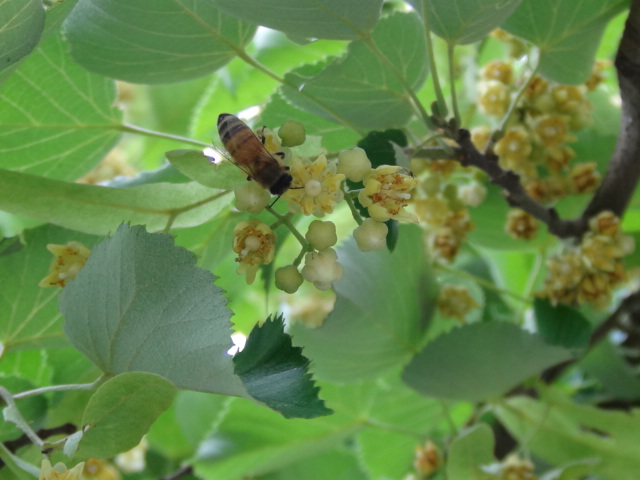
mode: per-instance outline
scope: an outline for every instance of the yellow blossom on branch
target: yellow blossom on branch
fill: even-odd
[[[252,284],[255,278],[258,269],[260,265],[268,264],[273,260],[275,253],[275,249],[276,237],[270,227],[256,219],[252,219],[238,223],[234,229],[233,249],[238,255],[235,261],[240,264],[237,270],[237,274],[246,274],[246,279],[248,284]]]
[[[40,281],[39,286],[44,288],[48,287],[57,286],[64,287],[68,279],[74,279],[77,275],[79,271],[85,264],[90,254],[90,250],[81,243],[76,241],[69,241],[66,245],[48,244],[47,248],[55,257],[50,266],[48,275]]]
[[[323,153],[313,162],[300,159],[294,159],[290,172],[293,178],[292,187],[282,196],[290,205],[291,210],[296,212],[300,211],[306,215],[313,215],[321,217],[326,213],[332,213],[335,205],[343,199],[344,194],[340,187],[341,182],[345,179],[345,175],[336,173],[336,165],[327,161],[326,157]]]
[[[363,206],[368,209],[369,216],[377,221],[382,222],[392,219],[415,223],[419,221],[415,215],[404,210],[411,198],[410,192],[420,183],[417,179],[413,177],[409,171],[399,166],[382,165],[369,172],[363,179],[364,189],[359,192],[358,199]]]

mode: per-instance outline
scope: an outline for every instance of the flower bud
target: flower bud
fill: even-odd
[[[290,120],[286,120],[278,131],[278,135],[282,141],[282,145],[286,147],[293,147],[301,145],[305,142],[306,138],[305,128],[304,125],[296,121]]]
[[[485,199],[487,194],[487,190],[485,186],[477,182],[473,182],[473,183],[460,187],[459,192],[459,197],[462,202],[466,205],[472,207],[476,207],[480,205]]]
[[[303,282],[303,278],[295,265],[287,265],[276,270],[275,275],[275,287],[289,294],[295,293]]]
[[[354,230],[353,235],[360,250],[364,252],[379,250],[385,248],[386,244],[386,239],[388,232],[387,224],[368,218],[358,227]]]
[[[311,244],[314,249],[321,251],[331,247],[335,245],[337,241],[337,237],[335,224],[330,221],[326,221],[314,220],[310,225],[305,237]]]
[[[338,157],[338,173],[342,173],[350,180],[354,182],[361,182],[363,179],[365,174],[370,170],[372,166],[364,150],[358,147],[351,148],[353,149],[340,151]]]
[[[241,211],[246,211],[253,214],[258,214],[267,206],[270,200],[270,196],[267,190],[254,181],[245,182],[234,188],[235,200],[236,208]]]
[[[341,279],[343,275],[343,268],[337,261],[337,252],[330,248],[319,252],[310,252],[305,255],[305,265],[302,270],[302,277],[306,280],[313,283],[315,287],[321,290],[327,290],[331,288],[333,282]]]

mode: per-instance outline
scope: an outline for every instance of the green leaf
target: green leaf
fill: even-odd
[[[42,288],[38,284],[49,272],[49,267],[55,258],[46,248],[47,244],[65,244],[71,240],[76,240],[91,248],[98,238],[49,225],[24,232],[23,243],[16,238],[10,240],[15,248],[8,254],[0,256],[0,292],[0,340],[5,354],[9,351],[29,349],[41,349],[68,345],[61,328],[61,317],[57,308],[57,299],[60,288]]]
[[[609,341],[604,340],[590,350],[584,359],[580,362],[580,366],[590,375],[596,378],[602,385],[607,392],[615,398],[624,401],[632,401],[640,399],[640,381],[634,368],[625,359],[619,349]]]
[[[499,395],[546,368],[571,358],[568,350],[547,344],[538,336],[525,332],[515,325],[504,322],[490,322],[464,325],[436,338],[414,357],[405,369],[403,379],[410,386],[426,396],[475,402],[486,400]]]
[[[220,192],[194,183],[178,184],[153,184],[123,189],[64,182],[0,169],[0,209],[16,215],[22,215],[83,232],[102,235],[112,232],[123,222],[128,222],[145,224],[149,230],[163,230],[171,219],[176,218],[172,225],[175,228],[199,225],[216,216],[227,204],[229,200],[223,198]]]
[[[64,329],[72,344],[104,372],[112,375],[130,371],[143,371],[163,376],[179,387],[193,390],[246,396],[246,391],[239,378],[234,374],[231,358],[226,353],[232,345],[229,319],[231,315],[220,288],[213,285],[213,274],[195,266],[195,255],[174,245],[170,236],[165,234],[148,234],[142,226],[127,227],[123,224],[112,237],[103,241],[94,248],[88,261],[75,280],[69,283],[60,296],[59,305],[65,318]]]
[[[261,480],[324,480],[328,479],[335,480],[370,480],[370,477],[365,474],[362,469],[361,463],[354,453],[338,447],[334,450],[322,453],[312,457],[295,463],[276,472],[261,477]]]
[[[205,155],[203,151],[183,149],[170,151],[165,153],[166,157],[172,165],[187,177],[203,185],[211,188],[228,189],[232,189],[239,184],[247,181],[247,175],[239,168],[230,161],[224,161],[219,164],[214,164],[211,158]]]
[[[214,434],[199,448],[199,457],[193,464],[196,475],[202,478],[213,478],[221,480],[229,480],[257,476],[272,472],[323,452],[334,449],[361,428],[360,424],[343,415],[339,417],[335,415],[308,420],[304,419],[286,419],[276,412],[241,399],[234,399],[226,415]]]
[[[446,419],[452,421],[453,412],[448,411],[448,419],[443,414],[445,407],[441,402],[423,397],[402,383],[397,372],[381,380],[364,384],[333,387],[342,391],[347,390],[340,405],[331,402],[337,412],[344,411],[353,412],[354,417],[367,418],[370,427],[358,434],[357,441],[359,456],[366,466],[371,478],[402,478],[410,470],[415,459],[415,447],[424,443],[421,438],[439,438],[449,434],[451,428]],[[360,410],[354,410],[358,400],[363,404]],[[328,395],[328,401],[334,400]]]
[[[89,427],[82,439],[76,454],[77,458],[106,458],[131,449],[137,445],[160,414],[170,406],[177,391],[170,382],[156,375],[139,372],[127,372],[112,378],[99,387],[91,398],[85,410],[82,423],[84,428]]]
[[[281,90],[286,99],[302,109],[330,120],[360,128],[377,129],[402,126],[407,123],[414,111],[403,81],[414,90],[418,90],[424,82],[428,72],[426,59],[427,53],[422,25],[415,13],[396,13],[381,20],[373,32],[371,42],[357,41],[350,44],[347,53],[326,66],[305,66],[290,72],[285,77],[286,84],[294,87]]]
[[[585,81],[591,72],[595,54],[608,20],[628,6],[628,0],[523,0],[520,6],[502,26],[508,32],[534,43],[540,50],[540,61],[539,72],[546,77],[559,83],[578,84]]]
[[[255,24],[282,31],[294,37],[321,39],[351,40],[366,37],[376,24],[381,12],[382,0],[351,0],[347,2],[340,0],[279,0],[265,5],[262,0],[213,0],[214,4],[224,12]]]
[[[121,112],[113,106],[115,99],[115,87],[113,81],[89,73],[73,63],[66,53],[64,44],[59,34],[50,37],[35,50],[6,81],[0,91],[0,168],[4,168],[58,179],[75,180],[93,168],[113,146],[118,138]]]
[[[91,72],[136,83],[158,84],[184,81],[209,74],[227,64],[249,43],[255,32],[255,28],[221,12],[215,6],[213,0],[138,0],[133,4],[127,0],[87,0],[79,3],[66,20],[64,26],[74,60]]]
[[[522,0],[407,0],[419,13],[426,11],[430,29],[437,35],[444,39],[449,45],[462,45],[476,42],[482,39],[492,30],[496,28],[513,13]]]
[[[284,332],[283,318],[281,315],[272,320],[270,316],[262,326],[256,325],[248,336],[244,349],[234,356],[235,373],[241,378],[252,397],[263,402],[287,418],[312,418],[333,413],[318,396],[319,387],[315,386],[308,372],[309,360],[301,354],[301,348],[292,346],[290,336]]]
[[[535,317],[539,335],[548,343],[552,345],[557,345],[568,348],[576,348],[581,349],[587,346],[591,335],[591,327],[589,322],[575,309],[564,305],[552,306],[548,300],[537,298],[534,301]]]
[[[494,437],[491,428],[485,424],[479,424],[462,431],[458,435],[453,441],[450,446],[446,469],[447,478],[459,480],[489,480],[497,477],[483,470],[482,467],[496,462],[493,452],[494,446]]]
[[[389,129],[385,131],[373,131],[368,133],[366,137],[357,142],[357,146],[365,150],[368,158],[371,162],[373,168],[383,165],[398,165],[396,150],[393,146],[406,147],[408,143],[405,133],[401,130],[397,129]]]
[[[311,329],[299,324],[293,324],[291,330],[295,343],[305,347],[305,354],[313,359],[314,371],[320,379],[342,382],[356,382],[366,379],[378,377],[406,362],[422,343],[427,324],[432,317],[435,304],[436,290],[432,274],[424,254],[422,232],[416,226],[401,227],[398,245],[394,252],[382,251],[363,253],[357,247],[353,239],[348,239],[338,251],[338,259],[344,269],[344,278],[334,284],[337,300],[333,311],[319,328]]]
[[[546,398],[541,401],[526,397],[511,397],[497,407],[496,412],[501,421],[518,441],[525,442],[532,453],[546,462],[553,464],[561,464],[588,459],[601,460],[593,469],[594,475],[619,480],[635,480],[640,466],[640,458],[637,454],[640,426],[640,413],[638,409],[627,412],[601,410],[587,405],[578,405],[556,393],[554,398]]]
[[[29,54],[36,46],[40,38],[44,26],[45,18],[42,0],[13,0],[1,2],[0,7],[0,42],[2,46],[0,53],[0,72]]]

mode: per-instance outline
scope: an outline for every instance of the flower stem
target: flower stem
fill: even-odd
[[[458,107],[457,97],[456,93],[455,84],[454,52],[455,44],[448,44],[447,49],[447,55],[449,71],[449,80],[451,92],[451,99],[454,116],[458,125],[460,125],[461,119]]]
[[[363,221],[363,219],[356,207],[353,197],[350,193],[352,192],[345,192],[344,198],[351,211],[352,215],[354,219],[357,223],[358,225],[362,225]]]
[[[424,26],[428,57],[432,81],[439,109],[443,117],[447,115],[447,106],[440,83],[437,67],[435,60],[435,56],[432,37],[430,31],[429,22],[427,9],[423,7],[422,10],[422,19]]]
[[[117,126],[117,129],[124,132],[138,134],[146,136],[190,144],[202,148],[212,147],[211,144],[206,143],[196,140],[172,134],[150,130],[130,124],[122,124]]]
[[[270,207],[266,207],[266,210],[274,216],[278,220],[273,225],[277,226],[281,224],[287,227],[300,243],[302,247],[308,249],[312,249],[309,243],[301,233],[297,229],[292,223],[290,214],[282,215]]]

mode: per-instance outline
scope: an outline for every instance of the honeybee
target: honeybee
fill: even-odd
[[[290,187],[293,179],[289,172],[289,167],[283,165],[264,147],[263,143],[246,124],[232,114],[223,113],[219,115],[217,125],[220,138],[225,148],[232,158],[232,161],[248,175],[248,180],[252,179],[268,190],[273,195],[282,196]]]

